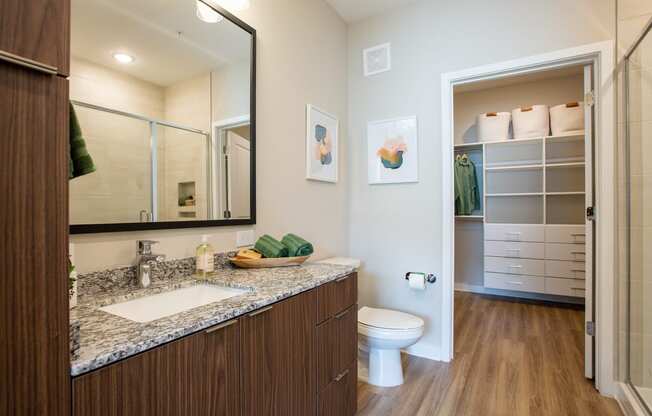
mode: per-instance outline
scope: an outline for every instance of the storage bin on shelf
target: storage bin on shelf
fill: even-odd
[[[509,129],[511,118],[511,114],[507,112],[492,112],[488,113],[484,113],[477,116],[477,125],[478,141],[489,141],[505,139],[509,138]]]
[[[512,110],[512,118],[514,134],[514,139],[521,139],[548,136],[550,129],[549,110],[547,105],[534,105],[529,107],[522,107]]]
[[[580,132],[584,130],[584,102],[573,102],[559,105],[550,108],[550,120],[552,135],[566,135]]]

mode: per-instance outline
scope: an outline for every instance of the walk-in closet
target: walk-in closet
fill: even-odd
[[[455,286],[457,290],[568,303],[583,304],[586,291],[586,276],[591,270],[591,228],[586,212],[592,205],[592,158],[591,133],[592,125],[591,66],[574,66],[458,85],[454,91],[454,136],[455,222]]]

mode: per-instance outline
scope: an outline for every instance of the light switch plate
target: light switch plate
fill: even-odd
[[[255,230],[249,230],[245,231],[238,231],[236,234],[236,247],[241,247],[250,246],[254,245],[255,236],[254,231]]]

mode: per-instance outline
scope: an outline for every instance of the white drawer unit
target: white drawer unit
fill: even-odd
[[[581,244],[568,244],[546,243],[545,246],[545,259],[554,260],[579,261],[585,261],[585,246]]]
[[[585,297],[585,280],[571,279],[555,278],[545,277],[545,293],[555,295],[577,297]]]
[[[586,230],[585,226],[577,226],[555,225],[547,225],[545,228],[545,242],[550,243],[584,244],[586,240]]]
[[[520,258],[541,259],[545,259],[545,243],[539,243],[517,242],[493,241],[485,241],[485,256],[498,257]]]
[[[585,279],[585,262],[577,261],[545,260],[545,276],[570,279]]]
[[[544,260],[523,259],[519,258],[493,257],[486,256],[484,259],[484,270],[488,272],[508,274],[515,274],[537,276],[545,276],[545,264]]]
[[[545,241],[544,225],[498,224],[485,224],[484,231],[484,240],[503,241],[536,242],[541,242]]]
[[[537,276],[529,276],[508,274],[494,273],[486,272],[484,276],[484,286],[488,288],[506,290],[529,292],[545,293],[545,278]]]

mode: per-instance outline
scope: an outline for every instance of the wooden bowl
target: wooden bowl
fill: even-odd
[[[273,268],[280,267],[297,266],[302,264],[311,256],[307,256],[291,257],[273,258],[247,259],[229,258],[229,261],[236,266],[242,268],[247,268],[251,269],[256,268]]]

